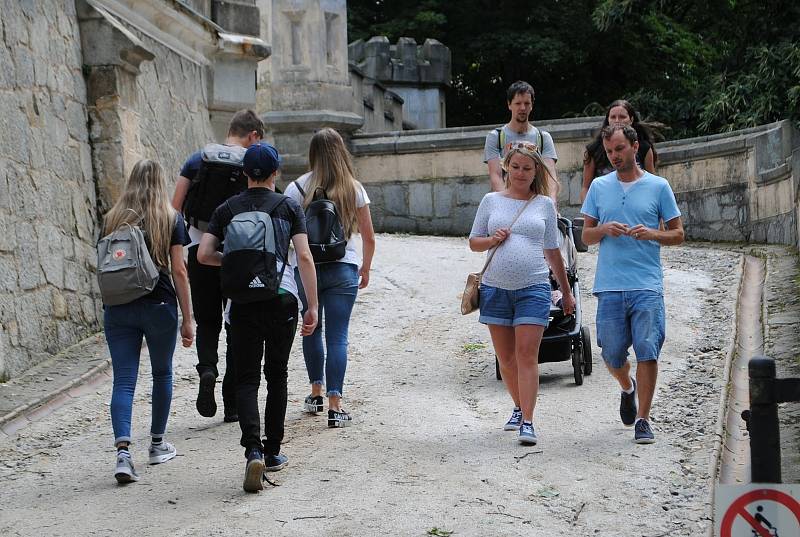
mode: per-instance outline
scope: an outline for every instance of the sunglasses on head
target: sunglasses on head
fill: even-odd
[[[510,149],[521,149],[526,151],[537,152],[538,154],[538,149],[537,145],[531,142],[527,141],[516,141],[511,143]]]

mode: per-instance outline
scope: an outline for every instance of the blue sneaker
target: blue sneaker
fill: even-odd
[[[514,431],[519,430],[522,423],[522,413],[520,407],[515,407],[512,411],[512,415],[504,425],[503,430],[508,431]]]
[[[538,440],[533,427],[532,423],[523,422],[519,429],[519,443],[527,445],[536,445]]]
[[[250,452],[247,457],[245,476],[243,484],[243,489],[247,492],[257,492],[263,489],[262,478],[265,465],[263,456],[260,450],[256,448],[250,450]]]
[[[268,455],[266,458],[264,472],[275,472],[280,470],[287,466],[288,462],[288,456],[281,454],[276,455]]]
[[[620,407],[619,411],[622,422],[625,426],[629,427],[633,425],[635,421],[637,412],[636,387],[636,382],[632,377],[631,380],[633,388],[633,393],[628,394],[623,391],[621,394]]]
[[[636,420],[634,428],[635,432],[635,442],[638,444],[651,444],[655,442],[654,434],[647,420],[642,418]]]

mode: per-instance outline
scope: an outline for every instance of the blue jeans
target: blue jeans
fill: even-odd
[[[604,361],[611,367],[616,369],[624,366],[628,359],[628,347],[633,346],[637,361],[658,360],[665,337],[665,310],[663,296],[657,292],[645,290],[636,291],[613,291],[597,293],[598,304],[596,318],[597,342],[601,348]]]
[[[113,385],[110,411],[116,444],[120,442],[130,442],[132,407],[138,372],[142,339],[146,340],[149,350],[153,381],[152,392],[151,435],[158,436],[164,434],[172,400],[172,362],[178,327],[177,307],[173,304],[148,302],[141,299],[128,304],[113,306],[106,306],[104,316],[104,330],[112,360],[113,374]]]
[[[358,292],[358,267],[353,264],[339,262],[316,264],[318,301],[319,305],[319,324],[312,334],[303,338],[303,351],[310,384],[327,384],[327,396],[342,396],[344,378],[347,364],[348,331],[351,313]],[[302,294],[301,298],[305,304],[305,295],[299,280],[299,273],[295,273]],[[324,319],[325,344],[323,348],[323,320]]]

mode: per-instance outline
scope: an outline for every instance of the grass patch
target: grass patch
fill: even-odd
[[[462,346],[464,352],[476,352],[487,348],[487,345],[484,343],[467,343]]]
[[[427,535],[443,537],[448,537],[454,533],[455,532],[443,529],[442,529],[435,527],[434,527],[427,531]]]

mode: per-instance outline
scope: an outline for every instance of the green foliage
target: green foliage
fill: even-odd
[[[667,136],[673,138],[734,129],[791,117],[800,122],[800,3],[790,0],[706,0],[700,3],[688,0],[562,0],[547,2],[528,0],[365,0],[349,3],[350,39],[386,35],[393,43],[400,37],[413,37],[420,43],[432,36],[451,48],[453,63],[453,82],[447,96],[448,124],[452,126],[500,123],[508,120],[504,89],[516,79],[528,80],[536,90],[534,118],[572,117],[604,110],[606,104],[619,97],[631,100],[644,117],[668,124]]]
[[[791,118],[800,125],[800,43],[784,41],[771,46],[762,45],[748,49],[746,66],[738,72],[718,74],[713,80],[712,90],[705,102],[700,117],[699,128],[703,131],[727,131],[755,126],[778,118]]]

